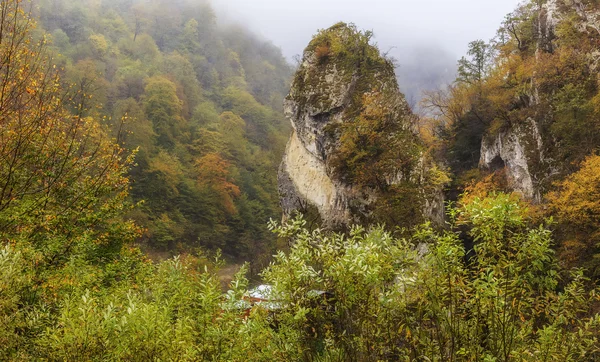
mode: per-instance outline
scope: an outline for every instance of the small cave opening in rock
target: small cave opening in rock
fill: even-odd
[[[504,160],[499,156],[496,156],[488,165],[489,170],[492,172],[495,172],[504,169],[506,165],[505,164]]]
[[[324,112],[317,114],[312,117],[315,122],[318,123],[325,123],[329,122],[331,115],[331,113],[329,112]]]

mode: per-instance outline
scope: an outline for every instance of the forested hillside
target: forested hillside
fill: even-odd
[[[130,216],[144,229],[143,242],[158,250],[192,251],[198,247],[222,250],[231,256],[248,258],[272,253],[273,239],[264,229],[269,218],[280,218],[276,182],[277,168],[290,127],[282,115],[282,102],[287,90],[291,70],[277,48],[236,26],[220,26],[209,3],[204,1],[105,1],[37,0],[34,5],[40,20],[39,32],[49,32],[49,49],[62,74],[62,84],[77,94],[72,111],[80,117],[93,117],[102,121],[128,152],[136,150],[135,163],[130,172],[133,202],[144,201]]]
[[[432,148],[448,165],[454,177],[453,196],[467,189],[482,191],[516,191],[526,199],[540,206],[545,216],[555,218],[561,261],[569,266],[585,266],[593,277],[600,276],[599,253],[600,204],[598,174],[598,154],[600,150],[600,98],[598,58],[597,48],[600,43],[599,17],[600,11],[595,1],[572,0],[528,1],[507,15],[495,38],[489,42],[477,40],[470,43],[468,54],[460,60],[457,81],[447,90],[429,94],[424,103],[439,115],[428,124],[433,131]]]

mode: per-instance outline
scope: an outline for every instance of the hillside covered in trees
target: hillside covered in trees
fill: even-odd
[[[424,104],[432,118],[414,118],[398,88],[391,64],[371,40],[369,32],[344,23],[318,32],[306,49],[306,63],[298,69],[286,105],[307,123],[293,123],[307,152],[318,152],[325,165],[315,165],[345,181],[343,187],[364,197],[347,203],[377,221],[387,217],[386,225],[352,225],[335,232],[296,213],[280,224],[279,219],[277,172],[291,128],[284,119],[282,104],[293,73],[276,48],[239,28],[219,26],[209,4],[201,1],[0,0],[0,361],[600,361],[600,262],[600,185],[597,45],[600,38],[600,6],[590,0],[529,1],[507,16],[495,40],[471,42],[469,53],[459,61],[459,77],[448,90],[428,94]],[[369,187],[417,198],[430,177],[439,192],[446,183],[446,215],[442,223],[423,222],[417,213],[427,202],[382,197],[381,217],[368,213]],[[250,260],[225,286],[217,275],[225,265],[218,248],[229,257]],[[248,279],[250,267],[261,267],[259,287]],[[180,255],[164,260],[148,257],[158,249]],[[319,142],[321,135],[309,127],[322,127],[329,144]],[[335,125],[320,121],[334,119],[337,111],[343,115]],[[328,97],[339,90],[350,95],[332,99]]]
[[[98,119],[128,152],[135,151],[135,163],[130,172],[132,202],[143,202],[129,215],[144,231],[142,242],[155,250],[176,250],[190,252],[200,247],[214,251],[219,248],[232,257],[268,255],[273,252],[274,240],[263,226],[271,218],[279,218],[276,172],[290,127],[282,115],[282,101],[287,91],[291,69],[276,47],[255,37],[240,27],[218,25],[215,13],[207,1],[98,1],[36,0],[33,4],[34,15],[40,17],[37,33],[48,32],[48,51],[60,71],[62,84],[74,95],[69,109],[79,117]]]
[[[422,121],[433,152],[448,165],[454,180],[450,188],[454,197],[465,190],[516,192],[540,208],[543,216],[555,218],[561,261],[571,266],[585,266],[592,275],[598,276],[600,246],[598,236],[600,215],[599,210],[598,155],[600,144],[600,91],[597,47],[600,42],[599,20],[600,10],[594,1],[573,1],[554,0],[525,2],[505,18],[496,38],[489,42],[478,40],[470,43],[468,55],[460,60],[457,81],[447,90],[428,94],[424,101],[425,106],[437,112],[437,118]]]

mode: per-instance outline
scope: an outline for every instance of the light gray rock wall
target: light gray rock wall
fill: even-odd
[[[480,167],[493,170],[499,167],[506,167],[509,184],[513,189],[521,193],[526,197],[530,199],[539,200],[540,196],[538,180],[540,178],[533,171],[534,168],[533,163],[539,164],[544,162],[543,147],[542,139],[539,132],[536,122],[532,119],[528,119],[525,123],[514,126],[495,135],[489,135],[484,138],[482,143],[481,152]]]

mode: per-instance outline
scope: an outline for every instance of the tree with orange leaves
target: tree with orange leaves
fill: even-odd
[[[233,183],[230,173],[231,164],[216,153],[210,153],[197,160],[196,164],[198,172],[198,181],[201,187],[210,190],[216,198],[217,203],[226,215],[235,215],[237,211],[234,200],[241,195],[239,187]]]
[[[110,261],[117,262],[122,256],[123,245],[137,236],[139,231],[133,223],[123,221],[123,215],[128,209],[129,182],[127,174],[132,159],[114,140],[109,138],[97,120],[83,116],[84,103],[73,108],[80,111],[72,115],[67,109],[73,99],[86,98],[67,94],[61,89],[59,75],[46,51],[46,42],[44,38],[37,40],[32,33],[36,25],[23,0],[1,0],[0,5],[0,247],[10,248],[20,255],[20,266],[29,273],[12,298],[3,299],[8,289],[0,282],[0,306],[0,319],[2,323],[0,345],[10,353],[11,349],[19,350],[20,336],[31,332],[23,321],[25,311],[35,308],[34,302],[44,301],[49,308],[55,307],[62,292],[79,287],[90,287],[95,279],[91,274],[83,278],[78,276],[85,270],[95,269]]]
[[[561,243],[560,253],[565,264],[586,267],[594,277],[600,277],[600,156],[590,156],[581,164],[581,169],[558,184],[558,189],[547,196],[549,203],[549,212],[556,217],[558,224],[557,235]]]

